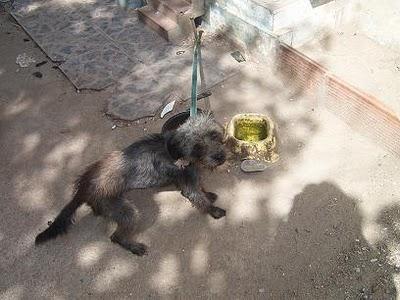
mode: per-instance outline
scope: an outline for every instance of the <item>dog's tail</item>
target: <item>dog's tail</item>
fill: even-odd
[[[68,228],[73,222],[72,218],[75,211],[82,205],[84,201],[82,193],[79,189],[75,194],[71,202],[68,203],[62,210],[51,225],[45,230],[38,235],[35,240],[35,244],[37,245],[45,242],[56,237],[61,234],[65,234]]]

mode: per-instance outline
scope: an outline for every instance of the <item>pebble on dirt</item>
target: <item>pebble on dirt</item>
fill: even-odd
[[[16,65],[17,63],[20,67],[24,68],[28,67],[31,63],[35,63],[36,62],[34,58],[30,56],[25,53],[21,53],[23,54],[19,54],[16,59]]]
[[[47,63],[47,61],[43,60],[45,61],[42,61],[36,64],[36,65],[34,66],[39,67]]]
[[[43,76],[44,75],[40,72],[34,72],[32,75],[38,78],[42,78]]]

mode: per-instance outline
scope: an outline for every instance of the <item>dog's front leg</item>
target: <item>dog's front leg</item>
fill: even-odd
[[[179,187],[183,196],[187,198],[191,202],[194,207],[198,208],[201,212],[210,214],[213,218],[218,219],[226,215],[226,211],[218,207],[214,206],[207,196],[203,191],[200,184],[199,175],[197,171],[194,166],[188,166],[182,171],[182,175],[179,179]]]
[[[206,191],[203,186],[201,189],[202,191],[210,202],[213,203],[218,199],[218,195],[215,193]]]

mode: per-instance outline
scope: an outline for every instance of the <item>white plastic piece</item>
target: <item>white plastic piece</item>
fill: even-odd
[[[241,169],[242,171],[247,173],[256,172],[261,172],[265,170],[268,167],[266,163],[262,161],[257,160],[253,160],[249,159],[251,160],[244,160],[241,164]]]
[[[175,104],[175,100],[174,100],[170,102],[163,108],[163,109],[160,116],[162,118],[167,114],[173,110]]]

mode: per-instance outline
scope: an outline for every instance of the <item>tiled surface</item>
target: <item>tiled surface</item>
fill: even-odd
[[[91,89],[100,90],[115,83],[132,69],[136,64],[140,64],[137,60],[132,59],[125,55],[113,44],[107,42],[104,44],[99,44],[97,48],[86,51],[74,57],[74,59],[68,59],[67,61],[60,65],[60,68],[71,81],[74,85],[79,87],[82,89]]]
[[[166,41],[140,22],[135,11],[131,10],[126,11],[115,5],[115,1],[85,0],[81,1],[61,0],[40,1],[30,0],[15,0],[12,14],[16,19],[52,60],[61,62],[60,68],[77,89],[89,89],[100,90],[112,85],[116,86],[114,94],[109,103],[109,113],[117,118],[131,120],[154,115],[172,92],[183,98],[190,97],[190,86],[192,55],[190,50],[181,55],[175,54],[180,49]],[[222,57],[227,55],[217,48],[204,51],[203,56],[208,86],[214,85],[222,80],[237,67],[234,63],[220,63]]]

